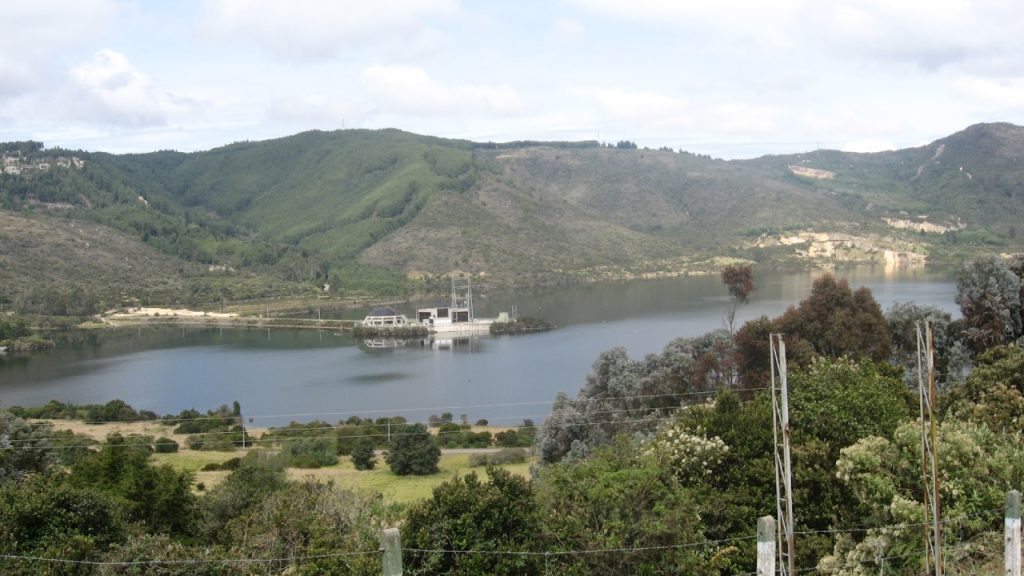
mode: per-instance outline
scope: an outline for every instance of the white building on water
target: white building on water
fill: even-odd
[[[371,312],[362,320],[362,326],[380,328],[405,327],[409,326],[409,322],[406,316],[402,314],[390,307],[378,307]]]

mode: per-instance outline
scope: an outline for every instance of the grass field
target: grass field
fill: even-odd
[[[457,475],[464,475],[474,471],[486,479],[486,469],[469,467],[469,453],[443,453],[439,463],[440,473],[428,476],[397,476],[391,472],[382,457],[378,457],[376,469],[369,471],[357,471],[348,457],[340,457],[337,465],[315,469],[290,468],[286,471],[288,478],[295,480],[310,478],[322,481],[332,481],[343,487],[380,493],[387,503],[403,504],[429,497],[434,487]],[[151,435],[155,438],[163,436],[175,439],[181,447],[177,453],[152,454],[151,459],[157,465],[167,464],[178,470],[194,473],[196,486],[208,491],[229,475],[229,471],[202,471],[203,466],[212,463],[219,464],[236,457],[243,457],[251,449],[231,451],[200,451],[188,449],[184,442],[188,435],[172,435],[173,427],[157,422],[112,423],[95,425],[78,421],[48,420],[58,429],[88,435],[101,442],[111,433]],[[501,467],[520,476],[529,477],[531,462],[507,465]],[[265,430],[251,430],[254,436],[260,436]],[[505,428],[486,428],[492,432]]]
[[[439,464],[440,473],[428,476],[398,476],[392,473],[380,457],[377,466],[373,471],[358,471],[353,467],[350,459],[346,457],[341,458],[338,465],[317,469],[288,469],[288,477],[293,479],[312,478],[323,480],[332,480],[339,485],[359,490],[368,490],[382,494],[387,503],[405,503],[429,497],[434,487],[457,475],[461,476],[473,471],[486,478],[486,468],[471,468],[468,463],[469,456],[465,454],[443,454]],[[506,470],[524,477],[529,477],[529,463],[501,466]]]
[[[287,477],[295,481],[310,478],[320,481],[332,481],[343,487],[380,493],[387,503],[403,504],[429,497],[435,487],[456,475],[464,475],[474,471],[483,478],[487,477],[485,467],[471,468],[468,454],[443,454],[439,464],[440,472],[429,476],[400,476],[393,474],[380,456],[376,469],[369,471],[355,470],[349,457],[340,457],[337,465],[315,469],[290,468],[286,470]],[[235,452],[209,452],[187,451],[171,454],[153,454],[153,462],[160,464],[168,464],[176,469],[193,472],[197,486],[201,484],[207,490],[214,487],[228,476],[228,471],[201,471],[203,465],[213,462],[222,462],[230,458],[243,456],[244,452],[240,450]],[[520,464],[506,465],[501,467],[520,476],[529,477],[530,462]]]

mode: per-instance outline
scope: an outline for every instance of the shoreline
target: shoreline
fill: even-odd
[[[76,327],[83,329],[94,329],[160,325],[239,328],[252,329],[314,329],[350,332],[361,322],[356,319],[325,319],[290,317],[267,317],[272,313],[284,315],[314,308],[349,309],[406,303],[418,296],[411,295],[405,298],[386,297],[376,300],[367,297],[330,299],[321,297],[255,301],[218,304],[221,312],[163,307],[136,308],[129,312],[113,310],[93,316]],[[804,266],[762,266],[742,258],[719,257],[701,261],[672,271],[637,274],[625,273],[621,270],[608,275],[594,274],[573,279],[572,284],[602,284],[714,275],[721,266],[731,263],[748,263],[768,271],[789,271],[795,268],[808,269]],[[880,262],[846,262],[838,261],[825,265],[810,266],[811,269],[840,273],[844,270],[864,266],[886,266]],[[897,268],[925,269],[943,266],[925,265],[897,266]]]
[[[110,329],[159,325],[256,329],[288,329],[329,330],[351,332],[359,321],[354,320],[285,318],[267,318],[239,316],[227,318],[226,317],[201,316],[160,316],[118,317],[114,318],[103,316],[98,317],[98,322],[83,323],[82,328]]]

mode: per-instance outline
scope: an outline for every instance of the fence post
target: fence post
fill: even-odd
[[[773,517],[769,516],[765,516],[758,519],[757,524],[757,576],[774,576],[776,567],[776,523]]]
[[[382,564],[383,568],[383,576],[402,576],[403,572],[402,565],[400,534],[399,529],[395,528],[389,528],[381,531],[380,538],[381,548],[383,552]]]
[[[1006,494],[1005,527],[1005,576],[1021,576],[1021,493],[1015,489]]]

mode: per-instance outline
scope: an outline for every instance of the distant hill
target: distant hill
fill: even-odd
[[[981,252],[1019,252],[1024,241],[1024,128],[1009,124],[979,124],[920,148],[870,154],[821,151],[726,162],[683,152],[600,146],[595,142],[478,143],[421,136],[396,130],[309,132],[275,140],[238,143],[204,152],[116,155],[43,149],[39,143],[0,144],[0,216],[11,222],[31,222],[40,230],[60,230],[73,223],[96,233],[94,266],[81,268],[94,283],[120,282],[123,294],[109,300],[147,295],[201,301],[279,293],[345,292],[401,293],[413,282],[459,272],[475,274],[494,284],[533,284],[669,273],[710,265],[719,257],[743,258],[774,266],[810,266],[844,261],[955,260]],[[4,283],[16,291],[78,279],[79,272],[59,266],[66,234],[35,234],[33,250],[7,244],[2,250]],[[138,282],[117,280],[114,263],[133,259],[117,247],[129,245],[131,254],[147,259]],[[56,258],[54,265],[33,266],[41,250]]]

